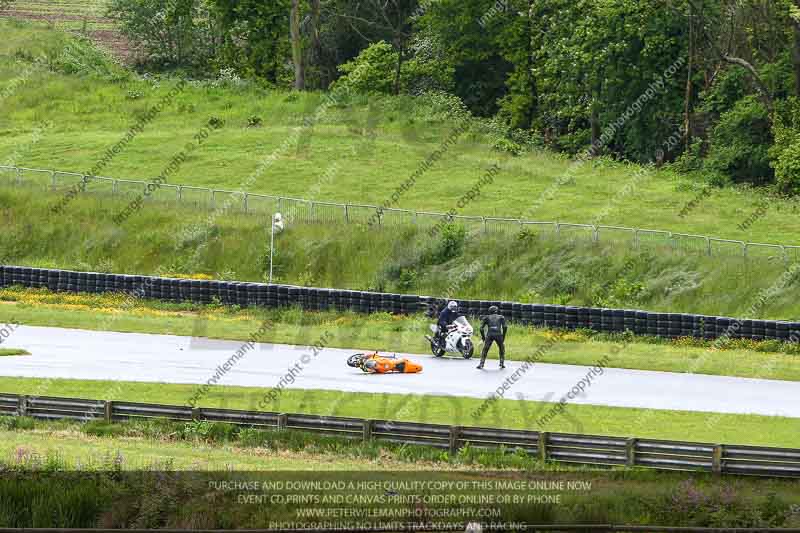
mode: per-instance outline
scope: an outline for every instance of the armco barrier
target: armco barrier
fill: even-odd
[[[104,420],[108,422],[142,419],[164,419],[181,422],[196,420],[227,423],[239,426],[265,429],[298,430],[322,435],[364,440],[378,440],[401,444],[430,446],[455,453],[465,445],[473,448],[519,450],[542,460],[596,466],[628,466],[658,469],[780,477],[800,477],[800,449],[789,449],[736,445],[728,445],[530,431],[458,426],[300,414],[293,414],[152,404],[66,398],[40,398],[0,393],[0,416],[26,416],[42,419]]]
[[[128,294],[131,299],[144,298],[180,302],[211,303],[217,301],[228,305],[271,307],[296,305],[308,310],[351,310],[362,313],[385,312],[397,314],[411,314],[436,308],[444,303],[443,299],[423,296],[231,281],[199,280],[46,269],[3,265],[0,269],[0,286],[44,287],[51,290],[88,293],[119,292]],[[502,301],[457,300],[466,315],[475,317],[487,314],[490,306],[495,305],[512,321],[521,324],[566,329],[582,328],[603,332],[631,332],[635,334],[665,337],[694,337],[710,339],[724,337],[760,340],[770,339],[795,342],[800,341],[800,322],[746,319],[678,313],[658,313],[639,310],[605,309],[570,306],[518,303]]]

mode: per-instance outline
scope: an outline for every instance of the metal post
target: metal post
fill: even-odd
[[[20,186],[22,185],[23,177],[23,172],[21,168],[17,167],[17,185]]]
[[[245,192],[243,198],[243,203],[244,213],[248,213],[248,193]]]
[[[180,203],[181,203],[182,199],[182,187],[183,186],[179,185],[177,187],[177,202]]]
[[[269,279],[269,283],[272,283],[273,279],[273,266],[274,244],[274,240],[275,214],[273,213],[270,220],[271,228],[270,251],[270,262]]]
[[[349,223],[349,209],[348,204],[345,204],[344,206],[345,222],[348,223]]]
[[[708,256],[712,256],[712,251],[711,240],[707,237],[706,236],[707,254]]]
[[[105,422],[109,423],[113,422],[113,401],[107,400],[104,404],[104,416]]]
[[[193,421],[196,421],[201,419],[201,417],[200,408],[197,407],[193,407],[191,411],[191,417]]]
[[[57,187],[56,180],[56,175],[55,171],[51,171],[51,188],[54,192],[56,189],[56,185]]]

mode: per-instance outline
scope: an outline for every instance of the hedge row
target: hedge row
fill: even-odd
[[[386,312],[397,314],[408,314],[426,311],[433,316],[446,300],[422,296],[244,282],[181,279],[57,270],[0,265],[0,286],[46,287],[54,291],[94,293],[111,292],[127,293],[133,298],[147,298],[180,302],[210,303],[216,301],[229,305],[273,307],[296,305],[309,310],[352,310],[363,313]],[[759,340],[774,339],[796,342],[800,339],[800,323],[763,320],[740,320],[732,318],[691,314],[657,313],[638,310],[604,309],[569,306],[526,304],[498,301],[458,300],[461,310],[468,316],[476,317],[487,314],[490,306],[497,305],[505,316],[518,323],[569,329],[583,328],[604,332],[624,332],[665,337],[681,337],[688,336],[712,339],[722,336]]]

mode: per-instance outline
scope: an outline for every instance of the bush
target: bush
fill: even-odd
[[[379,41],[362,50],[356,58],[338,67],[343,76],[333,84],[332,88],[345,87],[350,91],[363,94],[374,93],[394,94],[395,88],[398,54],[390,44],[384,41]],[[402,63],[400,77],[400,93],[420,93],[431,90],[452,88],[452,68],[449,69],[439,61],[419,56]]]
[[[773,138],[768,110],[756,97],[749,96],[739,100],[731,110],[722,114],[718,123],[711,132],[710,147],[706,164],[707,168],[713,172],[718,172],[728,175],[735,181],[762,185],[774,181],[774,172],[770,165],[769,151]]]
[[[466,240],[466,231],[463,226],[452,224],[447,224],[442,227],[432,248],[425,255],[423,259],[423,263],[436,265],[441,264],[460,255],[463,251]]]

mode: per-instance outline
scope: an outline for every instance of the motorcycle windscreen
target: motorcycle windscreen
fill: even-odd
[[[473,330],[471,326],[467,320],[465,316],[460,316],[453,322],[455,323],[466,330],[468,334],[471,334]]]

